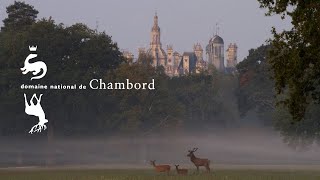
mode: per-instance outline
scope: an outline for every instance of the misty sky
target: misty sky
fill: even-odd
[[[290,20],[281,20],[279,16],[269,17],[264,17],[265,9],[259,9],[259,3],[255,0],[89,0],[91,1],[83,0],[25,0],[25,2],[34,6],[39,12],[38,18],[51,16],[58,23],[63,23],[68,26],[78,22],[84,23],[94,29],[98,23],[98,31],[105,31],[112,36],[114,41],[118,43],[120,49],[132,51],[136,56],[138,47],[149,47],[150,37],[150,32],[153,22],[153,17],[156,10],[159,17],[159,25],[161,29],[161,39],[164,49],[168,44],[172,44],[174,49],[180,53],[187,51],[192,51],[193,43],[200,42],[204,49],[210,39],[216,31],[216,23],[220,23],[220,31],[219,35],[225,40],[225,49],[229,43],[234,42],[238,44],[239,49],[238,58],[240,61],[248,55],[248,49],[255,48],[264,43],[267,38],[271,37],[270,29],[273,26],[280,30],[290,28]],[[0,0],[0,16],[1,22],[6,16],[5,7],[14,2],[13,0]]]

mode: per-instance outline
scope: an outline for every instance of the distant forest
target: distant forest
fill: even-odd
[[[165,75],[163,67],[155,68],[150,65],[150,57],[143,55],[139,56],[137,63],[130,64],[122,55],[117,44],[104,32],[98,32],[89,28],[85,24],[77,23],[71,26],[56,23],[52,18],[37,19],[38,11],[32,6],[19,1],[7,7],[8,17],[4,19],[0,34],[0,115],[0,135],[5,136],[27,136],[30,128],[37,122],[37,118],[29,116],[24,113],[24,104],[23,93],[32,94],[44,94],[42,105],[48,120],[48,129],[39,135],[51,137],[56,136],[71,136],[103,134],[107,135],[118,134],[131,134],[143,136],[151,133],[209,131],[217,129],[241,127],[246,119],[250,118],[248,114],[254,114],[253,121],[262,126],[276,129],[281,132],[287,143],[293,146],[312,142],[318,138],[320,126],[319,120],[320,106],[315,103],[310,103],[306,105],[302,120],[294,121],[296,116],[291,111],[290,106],[279,103],[289,95],[285,93],[278,95],[278,81],[273,77],[278,77],[277,71],[273,71],[275,64],[269,63],[276,44],[271,43],[249,50],[249,55],[237,65],[237,73],[229,74],[218,73],[213,66],[205,72],[172,78]],[[128,78],[133,82],[148,82],[154,78],[156,83],[156,90],[149,91],[123,90],[108,91],[102,90],[24,90],[20,89],[21,84],[30,84],[34,83],[47,84],[86,84],[94,78],[103,80],[107,82],[121,82]],[[48,71],[45,78],[34,82],[26,75],[22,75],[20,69],[23,65],[24,60],[29,53],[28,45],[38,45],[37,56],[48,65]],[[303,141],[310,138],[312,141]]]

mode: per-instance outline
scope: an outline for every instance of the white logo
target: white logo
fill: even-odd
[[[27,103],[27,98],[25,93],[24,95],[25,103],[25,113],[29,115],[37,116],[39,119],[39,120],[38,124],[34,125],[29,132],[31,134],[33,134],[35,132],[40,132],[43,130],[41,129],[46,130],[47,126],[46,128],[45,122],[46,123],[49,121],[45,118],[45,114],[42,108],[40,103],[41,99],[41,98],[43,94],[40,94],[39,98],[35,95],[37,94],[33,94],[32,98],[30,100],[30,106],[28,102]],[[33,99],[35,98],[37,103],[35,105]]]
[[[39,75],[31,78],[31,80],[36,79],[40,79],[45,76],[45,75],[47,71],[47,67],[45,63],[41,61],[38,61],[33,63],[29,63],[29,60],[37,57],[37,54],[36,54],[30,53],[27,58],[25,59],[24,66],[25,67],[21,68],[22,74],[26,74],[30,72],[32,72],[33,75],[36,75],[40,73],[40,72],[42,68],[42,74]],[[30,52],[33,52],[37,50],[37,46],[29,46],[29,48]]]

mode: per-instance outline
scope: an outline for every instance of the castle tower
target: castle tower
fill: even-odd
[[[151,48],[155,48],[163,46],[162,45],[160,41],[160,27],[158,25],[158,19],[157,12],[154,17],[154,22],[151,32],[151,44],[150,42]]]
[[[172,45],[168,45],[167,48],[167,65],[173,66],[174,65],[173,56],[173,50]]]
[[[173,54],[174,64],[173,68],[174,70],[174,76],[178,76],[180,73],[179,68],[181,61],[182,57],[176,50]]]
[[[137,62],[141,64],[151,64],[153,63],[149,61],[151,60],[147,57],[147,54],[145,48],[141,47],[142,48],[138,48],[138,57]]]
[[[158,19],[157,12],[154,17],[154,23],[151,32],[151,36],[150,49],[146,52],[153,57],[153,61],[152,64],[154,67],[159,66],[165,66],[167,57],[165,52],[162,48],[162,45],[160,41],[160,28],[158,24]]]
[[[216,68],[217,70],[221,72],[225,72],[224,59],[224,42],[222,38],[216,34],[213,38],[210,39],[209,43],[206,48],[207,57],[208,61],[209,64],[213,64]]]
[[[184,74],[189,74],[190,72],[190,64],[192,53],[188,52],[185,52],[183,55],[182,63],[183,73]]]
[[[145,48],[141,47],[139,48],[138,49],[138,53],[141,54],[145,54],[146,52]]]
[[[237,50],[238,48],[236,44],[235,43],[233,44],[231,43],[228,47],[227,51],[226,49],[227,55],[227,68],[235,68],[237,64]]]
[[[193,50],[194,48],[194,52],[196,56],[198,61],[202,61],[203,59],[203,49],[201,45],[199,44],[201,43],[197,43],[196,45],[195,43]]]
[[[174,61],[173,50],[172,45],[168,45],[167,48],[167,60],[165,70],[166,68],[166,74],[169,76],[173,76],[174,74]]]
[[[194,52],[196,56],[196,73],[199,73],[205,70],[206,68],[206,63],[203,58],[203,50],[201,45],[199,44],[201,43],[198,43],[194,45]]]
[[[132,64],[134,59],[134,55],[130,52],[126,50],[123,50],[122,52],[123,56],[128,63],[131,64]]]

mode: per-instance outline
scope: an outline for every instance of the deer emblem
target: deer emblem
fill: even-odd
[[[42,68],[42,74],[39,75],[31,78],[31,80],[36,79],[40,79],[44,77],[46,75],[47,71],[47,67],[45,63],[41,61],[33,62],[35,63],[30,63],[29,60],[38,57],[36,56],[38,55],[31,52],[36,51],[37,47],[38,46],[32,47],[34,46],[29,46],[30,53],[25,60],[23,68],[20,68],[22,72],[22,74],[26,74],[30,72],[32,72],[33,75],[36,75],[40,73],[40,72]]]
[[[27,103],[27,98],[25,93],[24,95],[25,103],[25,112],[26,114],[35,116],[39,118],[39,120],[38,124],[34,125],[29,132],[31,134],[33,134],[35,132],[41,132],[43,128],[44,131],[47,128],[45,124],[46,123],[49,121],[45,118],[45,114],[42,108],[40,103],[41,99],[41,98],[43,94],[40,94],[39,98],[35,95],[37,94],[33,94],[32,98],[30,100],[30,106],[28,102]],[[34,102],[34,98],[35,98],[37,103],[35,105]]]
[[[199,171],[199,167],[204,166],[209,173],[210,171],[210,166],[209,168],[210,162],[210,160],[206,159],[197,158],[194,154],[194,152],[198,150],[198,148],[193,148],[193,150],[189,150],[188,152],[190,153],[186,156],[190,157],[191,162],[196,166],[197,170],[198,173]]]

